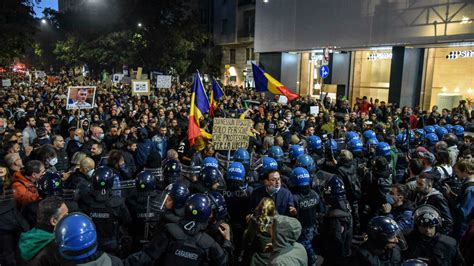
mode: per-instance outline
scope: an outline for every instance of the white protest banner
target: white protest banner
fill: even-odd
[[[95,102],[96,86],[77,86],[75,87],[69,87],[67,97],[67,103],[66,110],[77,109],[93,109]]]
[[[239,148],[248,148],[249,142],[249,132],[252,127],[252,120],[248,119],[242,120],[243,119],[221,118],[214,118],[213,123],[214,121],[212,136],[212,142],[215,150],[236,150]]]
[[[156,76],[157,82],[157,88],[171,88],[172,75],[158,75]]]
[[[280,95],[279,98],[278,103],[285,104],[289,103],[288,102],[288,98],[286,96],[282,95]]]
[[[2,82],[2,86],[5,87],[11,87],[11,80],[9,79],[3,79]]]
[[[319,113],[319,106],[310,106],[310,114],[313,114],[318,115]]]
[[[115,74],[114,74],[112,79],[113,83],[120,83],[122,80],[124,76],[124,74],[121,74],[117,73]]]
[[[150,93],[150,81],[148,80],[132,80],[132,94],[138,95],[149,95]]]
[[[36,80],[37,79],[42,78],[46,78],[47,76],[45,72],[43,71],[34,71],[35,75]]]

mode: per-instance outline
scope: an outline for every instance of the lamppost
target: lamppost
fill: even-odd
[[[247,89],[247,73],[248,75],[246,67],[243,71],[244,81],[244,89]]]

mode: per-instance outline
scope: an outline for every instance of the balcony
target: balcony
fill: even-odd
[[[251,30],[247,29],[239,29],[238,32],[237,38],[239,43],[246,42],[253,42],[254,40],[254,29],[252,28]]]

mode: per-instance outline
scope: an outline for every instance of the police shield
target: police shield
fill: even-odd
[[[225,155],[218,153],[216,153],[215,156],[218,161],[219,165],[219,169],[227,169],[229,165],[233,160],[233,156]]]
[[[165,182],[162,168],[146,168],[146,167],[142,170],[145,171],[150,172],[151,174],[155,179],[157,183],[157,187],[159,190],[163,190],[167,184],[165,184]]]
[[[201,171],[201,166],[190,166],[182,165],[181,174],[182,177],[189,180],[193,180],[193,177],[198,177]]]

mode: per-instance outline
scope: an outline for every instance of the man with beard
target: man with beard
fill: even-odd
[[[34,116],[32,115],[28,115],[26,118],[26,123],[27,125],[23,131],[23,144],[25,148],[32,145],[37,136],[36,133],[36,120]]]

